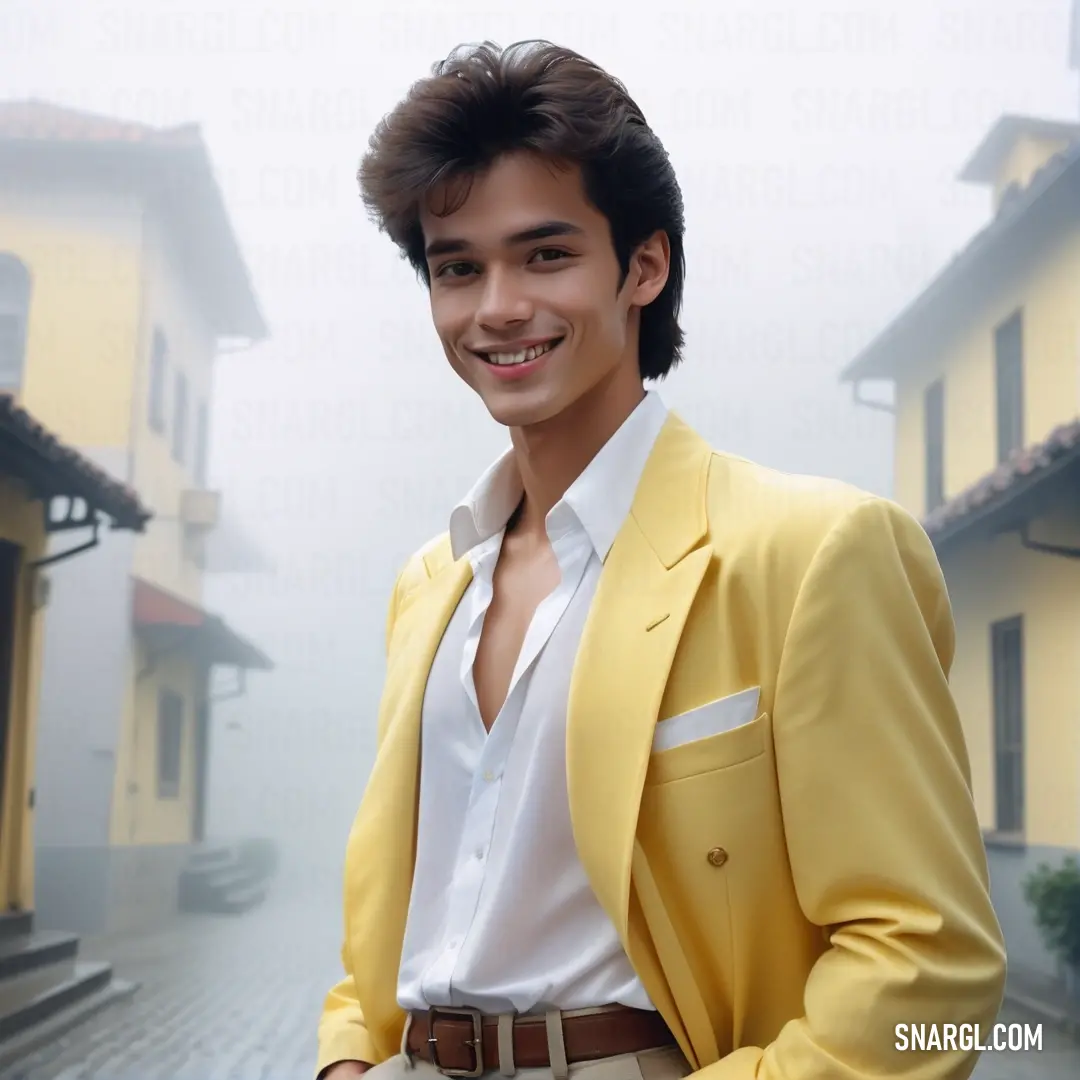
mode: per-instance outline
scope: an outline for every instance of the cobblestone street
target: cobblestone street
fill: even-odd
[[[341,924],[337,889],[332,884],[321,897],[273,897],[262,908],[242,917],[212,916],[182,918],[172,931],[146,938],[109,941],[86,939],[82,951],[87,958],[112,960],[117,976],[142,983],[131,1001],[112,1007],[52,1045],[10,1068],[2,1080],[308,1080],[314,1071],[316,1022],[324,993],[338,977]]]
[[[8,1070],[3,1080],[311,1080],[315,1051],[315,1027],[323,993],[339,975],[339,917],[336,887],[330,886],[315,900],[310,895],[272,898],[262,910],[237,919],[212,917],[183,919],[168,934],[120,941],[86,941],[83,951],[88,958],[107,958],[114,961],[118,977],[139,980],[143,987],[128,1003],[114,1007]],[[1071,1080],[1080,1077],[1080,1048],[1045,1026],[1042,1052],[985,1054],[975,1075],[977,1080]],[[1028,1018],[1005,1011],[1002,1022],[1027,1022]]]

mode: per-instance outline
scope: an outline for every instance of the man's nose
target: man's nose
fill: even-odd
[[[531,301],[518,276],[508,269],[489,267],[484,282],[480,305],[477,312],[477,322],[487,327],[496,329],[528,321],[532,316],[533,310]]]

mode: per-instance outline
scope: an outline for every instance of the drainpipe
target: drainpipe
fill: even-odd
[[[220,692],[216,694],[208,694],[208,701],[211,703],[217,703],[225,701],[232,700],[245,696],[246,692],[246,669],[237,667],[236,671],[237,675],[237,681],[236,685],[233,689]]]
[[[863,397],[861,393],[862,380],[853,380],[852,385],[852,396],[855,404],[878,411],[880,411],[895,415],[896,411],[896,407],[893,403],[880,401]]]
[[[1080,559],[1080,548],[1052,544],[1034,540],[1030,536],[1030,525],[1025,522],[1017,530],[1021,544],[1024,548],[1038,553],[1054,555],[1071,559]]]
[[[39,570],[47,566],[51,566],[88,551],[98,546],[101,540],[99,535],[101,523],[99,518],[95,517],[92,523],[88,523],[92,531],[91,537],[88,541],[52,555],[46,556],[28,563],[28,568],[32,570]]]

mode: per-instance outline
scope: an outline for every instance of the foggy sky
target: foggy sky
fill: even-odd
[[[251,678],[247,697],[218,708],[210,827],[220,832],[283,831],[340,847],[367,774],[382,664],[385,606],[395,571],[411,551],[444,527],[450,510],[506,439],[448,368],[430,326],[424,291],[390,244],[364,219],[354,176],[371,128],[417,78],[458,42],[546,37],[589,55],[625,81],[674,159],[687,206],[686,362],[660,394],[716,446],[784,469],[832,475],[889,494],[892,426],[887,415],[854,408],[836,373],[989,218],[989,192],[956,183],[955,173],[1003,111],[1076,119],[1080,94],[1065,64],[1069,0],[987,0],[716,2],[467,3],[401,0],[303,7],[267,0],[254,5],[7,1],[0,5],[0,97],[36,97],[155,125],[199,121],[273,335],[265,345],[219,359],[213,417],[212,483],[278,566],[275,577],[215,579],[207,598],[277,659],[277,673]]]

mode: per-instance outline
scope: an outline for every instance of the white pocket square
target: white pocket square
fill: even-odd
[[[758,686],[705,704],[685,713],[661,721],[656,724],[652,750],[656,752],[670,749],[728,731],[750,722],[757,717],[760,690]]]

